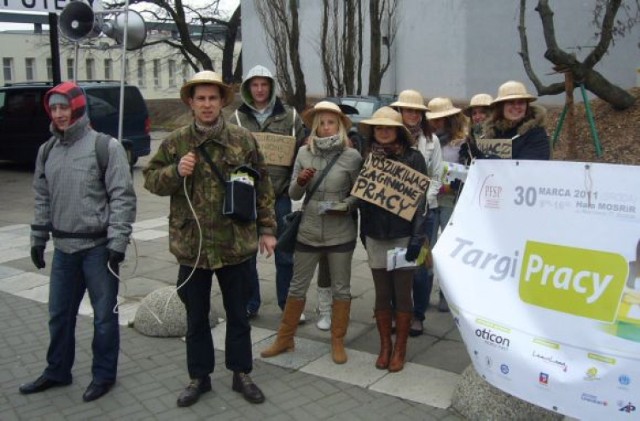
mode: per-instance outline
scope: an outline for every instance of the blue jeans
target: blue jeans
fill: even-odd
[[[103,245],[71,254],[68,254],[56,249],[53,257],[49,293],[49,322],[50,342],[47,354],[47,367],[44,372],[45,378],[64,383],[72,381],[71,371],[75,356],[75,333],[76,319],[80,303],[86,290],[89,295],[94,314],[94,332],[92,344],[93,357],[92,368],[93,381],[99,384],[112,383],[116,378],[120,338],[117,309],[118,280],[107,269],[108,254],[107,247]]]
[[[287,253],[276,250],[275,253],[276,277],[276,290],[278,306],[283,310],[285,306],[293,274],[293,253]],[[287,196],[280,196],[276,199],[275,206],[275,211],[278,228],[278,237],[284,226],[283,219],[285,215],[289,214],[292,210],[292,204],[291,199]]]
[[[433,271],[424,267],[424,265],[420,265],[414,274],[413,283],[413,308],[414,318],[421,321],[425,320],[425,314],[429,305],[429,301],[433,285]],[[430,246],[433,247],[434,243],[431,242],[433,236],[433,232],[437,231],[435,223],[438,218],[439,208],[428,210],[425,227],[427,237],[430,241]]]

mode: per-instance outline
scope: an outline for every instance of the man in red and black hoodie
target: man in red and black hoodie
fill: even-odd
[[[52,387],[68,385],[72,382],[71,372],[75,355],[75,326],[78,309],[84,294],[88,290],[94,314],[92,381],[83,396],[83,401],[92,401],[106,394],[115,383],[119,349],[119,329],[117,309],[118,267],[124,258],[136,213],[136,200],[126,154],[121,144],[113,138],[107,139],[108,163],[103,171],[96,156],[96,139],[102,135],[91,129],[86,111],[86,97],[81,88],[72,82],[64,82],[46,93],[44,106],[52,121],[50,128],[53,137],[41,146],[38,153],[33,183],[35,198],[34,220],[31,233],[31,258],[37,269],[45,268],[44,252],[48,238],[53,237],[54,250],[51,266],[49,300],[49,319],[50,342],[47,354],[47,366],[42,375],[33,382],[21,385],[19,391],[24,394],[41,392]]]

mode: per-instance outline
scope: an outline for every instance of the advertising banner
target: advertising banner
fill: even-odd
[[[546,161],[478,160],[473,163],[450,222],[439,239],[433,251],[435,269],[476,370],[487,381],[508,393],[547,409],[582,419],[638,419],[640,415],[640,247],[640,167],[589,163]]]

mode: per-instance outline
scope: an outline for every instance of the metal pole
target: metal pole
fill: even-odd
[[[59,42],[58,31],[58,21],[56,13],[49,13],[48,18],[50,30],[49,35],[51,54],[52,78],[53,85],[55,86],[61,83],[60,60]]]
[[[125,73],[127,61],[126,60],[126,52],[128,32],[128,22],[129,0],[126,0],[125,2],[124,15],[125,13],[124,24],[123,38],[122,49],[122,63],[121,72],[120,89],[119,108],[118,131],[118,141],[122,143],[123,129],[124,102],[125,88]]]
[[[78,79],[77,73],[78,67],[79,47],[79,42],[75,41],[77,42],[74,42],[74,54],[73,75],[73,82],[76,82]]]
[[[599,158],[602,156],[601,144],[599,138],[595,125],[595,123],[588,100],[584,86],[581,82],[579,85],[581,90],[582,95],[588,122],[589,124],[590,130],[594,143],[596,154]]]

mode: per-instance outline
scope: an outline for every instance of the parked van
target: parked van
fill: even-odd
[[[8,160],[20,162],[35,162],[39,146],[51,137],[49,129],[50,120],[44,109],[43,100],[46,92],[53,87],[52,82],[31,82],[29,83],[13,83],[0,87],[0,160]],[[122,141],[132,166],[138,158],[150,154],[150,121],[148,111],[138,87],[125,85]],[[82,88],[87,98],[87,111],[92,127],[97,131],[106,133],[117,139],[118,130],[120,83],[116,81],[81,81],[77,84]]]

